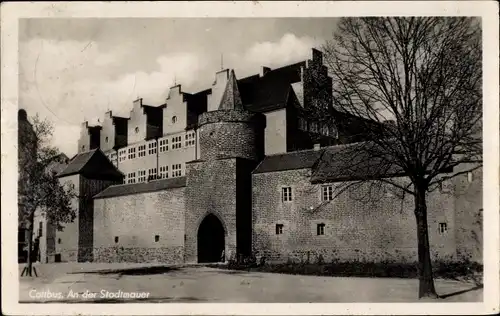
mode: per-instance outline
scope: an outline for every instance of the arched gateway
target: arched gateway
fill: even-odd
[[[199,227],[197,239],[198,259],[198,263],[219,262],[223,260],[222,256],[225,248],[225,235],[224,228],[220,220],[214,214],[209,214],[204,218]]]

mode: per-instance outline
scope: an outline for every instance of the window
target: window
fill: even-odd
[[[442,222],[444,223],[439,223],[439,233],[442,234],[446,233],[447,231],[447,223],[446,223]]]
[[[159,235],[155,235],[155,242],[159,242],[160,236]]]
[[[105,142],[108,143],[109,139],[108,137],[105,137]]]
[[[117,236],[114,237],[114,242],[117,243],[119,242],[119,237]]]
[[[58,238],[58,244],[61,244],[62,241],[61,238]]]
[[[111,152],[109,156],[110,160],[116,160],[117,156],[115,152]]]
[[[149,181],[157,179],[157,168],[150,168],[148,171],[148,181]]]
[[[145,157],[146,155],[146,145],[142,145],[138,146],[138,157]]]
[[[43,235],[43,222],[39,222],[38,235],[40,237],[44,236]]]
[[[322,187],[322,201],[332,201],[334,197],[333,192],[333,186],[331,185],[326,185]]]
[[[284,234],[283,233],[283,229],[284,225],[282,224],[276,224],[276,235]]]
[[[178,177],[182,176],[182,165],[180,164],[175,164],[173,165],[172,166],[172,177]]]
[[[321,127],[321,134],[327,136],[329,135],[329,128],[327,124],[323,124]]]
[[[164,139],[159,141],[159,152],[164,152],[168,151],[168,139]]]
[[[172,122],[174,125],[177,121],[177,117],[175,116],[173,116],[171,122],[172,120]]]
[[[136,178],[135,180],[136,174],[135,172],[131,172],[133,173],[128,173],[127,178],[127,183],[130,184],[136,183]]]
[[[84,145],[81,147],[82,151],[86,150],[85,149],[85,146]]]
[[[128,150],[128,159],[134,159],[136,156],[136,148],[134,147],[130,148]]]
[[[177,149],[182,147],[182,138],[181,136],[177,136],[172,138],[172,149]]]
[[[282,190],[282,200],[283,202],[287,202],[292,201],[292,188],[290,187],[283,187]]]
[[[146,182],[146,170],[139,170],[138,173],[138,181],[139,183],[144,182]]]
[[[441,193],[450,193],[451,191],[451,184],[449,180],[445,180],[441,182],[440,181],[439,185]]]
[[[471,183],[473,180],[473,176],[472,172],[468,172],[467,175],[468,183]]]
[[[126,154],[127,153],[126,149],[120,149],[118,153],[119,158],[119,162],[125,161],[127,157]]]
[[[135,127],[135,133],[138,133],[139,131],[139,127]]]
[[[325,235],[325,224],[323,223],[319,223],[321,224],[317,224],[317,235]]]
[[[302,130],[307,131],[307,121],[305,119],[301,118],[300,117],[298,122],[299,126],[299,129]]]
[[[161,166],[159,169],[159,177],[157,178],[161,179],[168,178],[168,166]]]
[[[195,145],[195,132],[188,132],[185,136],[185,147],[190,147]]]
[[[155,142],[153,142],[148,144],[148,154],[151,155],[156,154],[157,152],[157,143]]]
[[[310,131],[312,132],[316,132],[314,133],[318,132],[318,123],[314,122],[313,122],[309,125],[311,126]]]

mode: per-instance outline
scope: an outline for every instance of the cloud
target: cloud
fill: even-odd
[[[148,54],[138,53],[132,41],[124,42],[110,49],[103,49],[98,42],[49,39],[33,39],[20,43],[19,65],[20,77],[20,107],[25,108],[31,116],[37,113],[53,122],[55,126],[53,143],[70,156],[76,152],[76,143],[79,137],[81,123],[85,120],[96,122],[98,118],[102,118],[107,110],[111,110],[118,115],[128,117],[134,100],[141,96],[146,104],[157,105],[164,103],[169,89],[175,82],[182,85],[184,91],[193,92],[210,87],[219,64],[215,62],[220,58],[201,46],[186,52],[178,51],[162,55],[156,58],[156,66],[150,71],[129,71],[128,64],[140,65],[150,61],[143,60]],[[311,48],[318,45],[317,41],[309,37],[298,37],[290,33],[273,42],[265,41],[253,43],[239,51],[228,52],[224,57],[228,59],[224,66],[234,68],[238,78],[258,73],[261,66],[278,67],[309,58],[311,54]]]
[[[270,41],[258,42],[249,47],[243,54],[239,55],[235,54],[231,55],[231,63],[235,65],[235,71],[238,77],[251,75],[259,72],[261,66],[275,68],[287,65],[296,62],[311,58],[311,48],[319,46],[320,42],[317,40],[307,36],[299,37],[291,33],[287,33],[280,38],[279,41],[271,42]]]

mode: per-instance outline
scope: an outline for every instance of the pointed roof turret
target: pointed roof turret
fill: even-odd
[[[237,80],[235,76],[234,70],[231,70],[230,72],[228,81],[225,89],[219,106],[219,110],[243,109],[241,98],[238,87]]]

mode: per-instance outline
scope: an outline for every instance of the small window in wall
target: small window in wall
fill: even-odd
[[[117,243],[119,242],[119,237],[117,236],[114,237],[114,242]]]
[[[292,188],[290,187],[283,187],[282,190],[282,200],[283,202],[287,202],[292,201]]]
[[[321,127],[321,134],[327,136],[329,135],[329,128],[327,124],[322,124]]]
[[[468,172],[467,175],[468,183],[471,183],[473,180],[473,176],[472,172]]]
[[[168,151],[169,147],[168,149],[168,139],[164,139],[159,141],[159,152],[164,152]]]
[[[303,118],[299,118],[298,121],[299,129],[305,131],[307,131],[307,121]]]
[[[177,122],[177,118],[178,117],[174,116],[172,118],[172,123],[175,124]]]
[[[283,229],[284,225],[282,224],[276,224],[276,235],[279,235],[283,234]]]
[[[177,136],[172,138],[172,149],[178,149],[182,147],[182,138],[181,136]]]
[[[44,236],[43,235],[43,222],[39,222],[38,235],[40,237]]]
[[[188,132],[185,136],[185,147],[190,147],[195,145],[195,132]]]
[[[136,148],[134,147],[132,147],[128,149],[128,159],[135,159],[136,157]]]
[[[108,143],[109,139],[109,137],[105,137],[105,142]]]
[[[138,173],[138,181],[139,183],[144,182],[146,182],[146,170],[139,170]]]
[[[334,197],[333,190],[333,186],[331,185],[324,185],[326,186],[322,186],[322,201],[332,201]]]
[[[160,236],[159,235],[155,235],[155,242],[159,242]]]
[[[439,223],[439,233],[442,234],[446,233],[447,231],[447,223],[441,222],[443,223]]]
[[[81,147],[82,151],[86,150],[85,149],[85,146],[84,145]]]
[[[317,235],[325,235],[325,224],[323,223],[319,223],[321,224],[317,224]]]
[[[146,155],[146,145],[142,145],[138,146],[138,157],[145,157]]]
[[[156,154],[157,152],[157,145],[156,140],[155,142],[149,143],[148,146],[148,153],[149,155]]]
[[[159,169],[159,179],[164,179],[168,178],[168,166],[161,166]]]
[[[155,168],[151,168],[149,169],[148,170],[148,181],[155,180],[157,179],[157,169]]]
[[[172,165],[172,177],[181,177],[182,175],[182,164],[176,164]]]
[[[139,127],[135,127],[135,133],[139,133]]]
[[[58,244],[61,244],[62,241],[61,238],[58,238]]]

